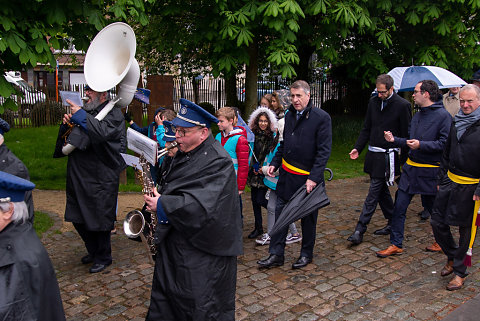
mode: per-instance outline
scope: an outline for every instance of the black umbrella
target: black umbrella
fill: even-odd
[[[279,217],[275,222],[269,234],[271,236],[277,233],[292,223],[306,216],[312,212],[331,204],[326,193],[324,183],[318,185],[309,193],[306,192],[306,186],[304,185],[297,190],[290,199],[283,209]]]

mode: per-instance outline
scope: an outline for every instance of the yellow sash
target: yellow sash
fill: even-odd
[[[466,185],[473,184],[478,184],[480,181],[480,179],[476,178],[471,178],[457,175],[452,173],[453,172],[448,171],[447,174],[450,179],[454,182],[458,184]]]
[[[426,164],[414,162],[415,161],[410,160],[410,158],[408,158],[406,162],[408,165],[416,167],[420,167],[433,168],[437,168],[440,166],[436,165]]]
[[[303,170],[292,165],[288,163],[282,158],[282,164],[284,168],[285,169],[289,172],[294,174],[305,175],[309,175],[310,173],[310,172]]]
[[[480,201],[475,201],[473,217],[471,229],[471,236],[469,244],[469,248],[467,251],[464,262],[465,266],[471,266],[471,259],[473,250],[473,246],[475,239],[477,228],[476,222],[477,220],[477,214],[479,210],[480,206]],[[447,174],[450,179],[455,183],[464,185],[477,184],[480,182],[480,179],[476,178],[471,178],[457,175],[452,173],[448,170]]]

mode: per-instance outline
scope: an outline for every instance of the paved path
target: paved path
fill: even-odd
[[[388,237],[372,235],[373,230],[385,224],[379,209],[375,215],[361,245],[352,248],[346,240],[354,227],[368,189],[368,180],[364,177],[354,179],[327,182],[327,191],[332,204],[319,212],[314,262],[302,270],[292,270],[291,265],[297,258],[300,247],[299,243],[287,245],[285,266],[268,270],[259,270],[255,261],[267,255],[267,247],[257,246],[245,237],[253,228],[253,216],[250,202],[244,198],[244,254],[238,258],[238,270],[236,312],[236,320],[440,320],[461,305],[479,294],[480,266],[480,255],[478,250],[464,288],[454,292],[445,291],[445,287],[450,278],[442,278],[439,272],[446,260],[443,254],[425,252],[424,248],[434,240],[429,222],[420,221],[418,214],[421,210],[419,197],[415,197],[407,213],[405,251],[403,255],[384,259],[377,258],[373,252],[389,246]],[[153,267],[148,263],[141,244],[128,240],[121,230],[121,222],[117,223],[118,234],[112,237],[114,263],[104,272],[97,274],[88,274],[88,266],[82,265],[79,260],[86,253],[81,240],[68,224],[62,221],[65,198],[63,192],[37,191],[33,192],[36,210],[57,214],[55,226],[45,235],[43,241],[51,257],[57,273],[63,301],[68,320],[144,320],[148,308]],[[119,205],[119,217],[123,217],[128,210],[142,203],[141,194],[120,194]],[[467,307],[480,312],[476,305],[466,304],[461,307]]]

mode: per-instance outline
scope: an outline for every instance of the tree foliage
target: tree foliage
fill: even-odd
[[[55,68],[56,63],[52,49],[62,50],[71,46],[71,39],[78,50],[86,50],[93,36],[107,24],[116,21],[129,19],[144,25],[148,23],[148,18],[144,11],[145,0],[87,0],[83,1],[75,0],[22,0],[20,4],[18,1],[3,1],[0,7],[0,72],[24,70],[35,66],[39,63]],[[0,76],[0,96],[9,97],[15,93],[15,88]],[[5,107],[16,109],[15,102],[8,98],[0,109],[1,113]],[[148,0],[149,3],[155,0]]]

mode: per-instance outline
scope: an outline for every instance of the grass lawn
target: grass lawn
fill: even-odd
[[[9,132],[4,135],[5,139],[5,143],[12,151],[19,158],[23,161],[29,170],[31,180],[36,184],[36,188],[41,189],[65,190],[66,169],[67,157],[53,159],[52,157],[58,132],[58,126],[46,126],[34,128],[12,128]],[[349,178],[363,175],[363,169],[364,153],[355,161],[350,160],[348,154],[352,148],[359,133],[361,128],[363,119],[344,116],[337,116],[332,119],[333,133],[333,144],[332,153],[327,166],[333,170],[335,179]],[[134,172],[132,168],[127,168],[127,184],[120,184],[120,191],[141,191],[141,186],[135,183]]]
[[[38,237],[41,238],[43,233],[53,226],[54,222],[52,218],[47,214],[42,212],[39,212],[35,211],[34,222],[34,228],[36,232]]]

